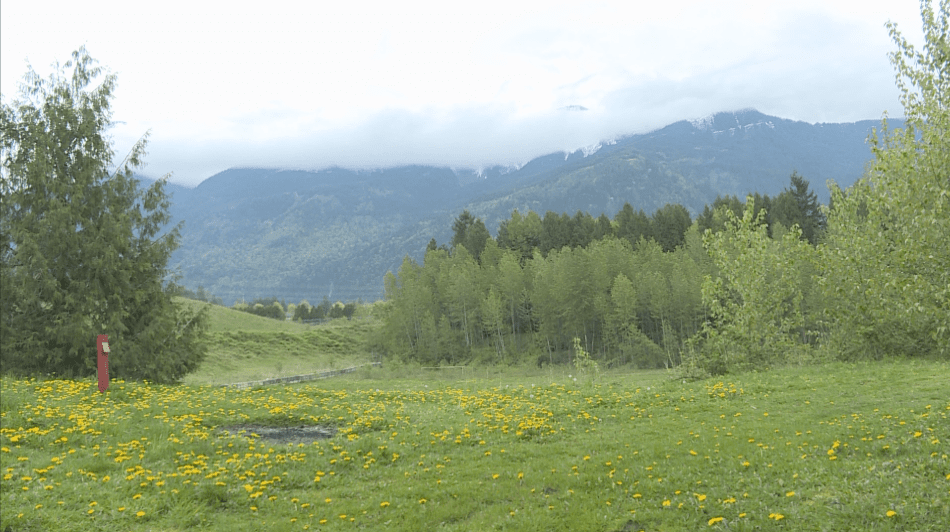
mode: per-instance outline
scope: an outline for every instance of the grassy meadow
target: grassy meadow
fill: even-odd
[[[664,371],[575,375],[568,369],[488,369],[427,371],[408,367],[375,368],[316,383],[237,390],[205,385],[162,386],[116,381],[101,395],[94,381],[1,379],[0,529],[5,530],[245,530],[649,530],[946,530],[950,515],[950,365],[933,361],[792,367],[699,382],[672,381]],[[234,435],[221,432],[222,426],[251,423],[268,426],[323,425],[338,430],[332,438],[294,445],[262,441],[252,434]]]
[[[197,372],[187,375],[182,381],[189,385],[225,384],[312,373],[323,370],[348,367],[371,361],[366,346],[366,338],[375,323],[372,319],[350,320],[340,319],[318,326],[276,320],[179,297],[179,303],[191,306],[208,305],[210,312],[209,351],[205,360]]]

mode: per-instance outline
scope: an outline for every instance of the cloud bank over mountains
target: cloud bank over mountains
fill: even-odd
[[[14,95],[27,59],[42,77],[54,61],[64,62],[82,43],[101,64],[119,75],[113,117],[122,123],[113,130],[117,153],[124,154],[147,129],[152,131],[146,174],[174,173],[171,181],[193,186],[218,171],[237,166],[274,166],[305,169],[387,167],[409,163],[471,168],[522,164],[543,153],[581,148],[622,135],[644,133],[683,119],[696,119],[716,112],[753,107],[769,115],[810,122],[850,122],[902,114],[887,53],[895,49],[883,24],[892,19],[913,44],[921,42],[919,8],[914,1],[870,0],[860,5],[811,0],[788,3],[727,1],[712,3],[697,1],[635,5],[620,0],[588,3],[490,1],[467,5],[416,2],[364,5],[273,1],[252,10],[222,10],[212,4],[170,1],[158,6],[94,0],[90,3],[60,5],[52,10],[36,3],[2,3],[0,81],[4,99]]]

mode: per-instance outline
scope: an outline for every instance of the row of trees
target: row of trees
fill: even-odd
[[[360,302],[354,302],[344,303],[340,301],[332,304],[328,296],[324,296],[320,304],[312,307],[307,300],[303,300],[298,304],[288,303],[283,299],[279,300],[274,296],[267,298],[257,298],[249,303],[245,301],[238,301],[230,308],[260,316],[281,320],[285,320],[288,314],[292,315],[292,320],[296,321],[334,319],[343,317],[349,319],[354,315]],[[200,285],[195,291],[182,287],[178,287],[177,295],[185,298],[223,306],[223,300]]]
[[[826,229],[827,219],[821,208],[816,194],[810,190],[808,181],[794,170],[790,178],[790,186],[774,198],[756,193],[752,197],[753,210],[752,218],[766,227],[767,234],[771,236],[773,226],[781,226],[788,229],[796,225],[802,230],[802,237],[812,245],[816,245]],[[706,205],[703,211],[697,218],[696,222],[701,233],[708,229],[715,233],[726,229],[729,220],[744,218],[745,203],[735,196],[718,196],[711,205]],[[762,217],[758,218],[761,211]]]
[[[478,358],[495,362],[560,362],[570,359],[574,337],[581,340],[585,352],[611,365],[632,363],[643,368],[678,365],[689,340],[697,335],[709,317],[709,308],[703,302],[703,279],[720,271],[704,247],[698,224],[692,223],[684,207],[669,204],[649,217],[627,205],[612,219],[579,213],[572,218],[548,212],[543,219],[532,211],[523,216],[517,211],[500,226],[497,239],[485,238],[478,256],[465,247],[467,229],[483,227],[482,222],[465,211],[456,221],[452,248],[429,246],[422,266],[406,257],[397,275],[386,275],[387,308],[382,349],[425,363],[458,363]],[[766,225],[764,210],[741,203],[717,206],[715,218],[730,216],[732,211],[761,213],[756,224],[764,234],[789,235],[797,239],[801,234],[785,231],[779,221]],[[790,181],[812,199],[807,181],[794,173]],[[563,246],[542,251],[540,244],[560,236]]]
[[[214,295],[201,285],[194,291],[182,286],[178,295],[184,298],[214,304],[220,306],[224,306],[223,299]]]
[[[344,318],[351,319],[359,306],[359,302],[351,302],[345,303],[338,301],[332,305],[329,298],[325,296],[322,302],[316,306],[311,306],[306,300],[302,300],[297,306],[291,305],[287,312],[292,312],[294,321],[313,320]]]
[[[649,216],[642,210],[635,210],[626,202],[612,220],[603,214],[596,218],[590,214],[578,210],[573,216],[547,211],[543,217],[531,211],[523,215],[515,209],[509,219],[502,221],[498,228],[496,242],[500,248],[520,252],[523,262],[533,257],[536,250],[545,258],[553,250],[583,247],[610,236],[627,241],[634,248],[642,241],[654,240],[666,253],[684,245],[687,232],[694,223],[689,211],[680,204],[667,204]],[[775,224],[787,228],[797,225],[801,228],[805,239],[815,245],[825,229],[826,219],[820,208],[817,196],[809,187],[808,180],[793,171],[788,188],[774,198],[756,193],[754,197],[755,212],[764,211],[765,215],[761,220],[770,235]],[[465,209],[453,224],[453,236],[449,246],[439,246],[434,239],[430,240],[426,251],[440,249],[449,251],[463,245],[478,261],[491,235],[483,222]],[[741,219],[746,203],[734,196],[719,197],[696,218],[700,235],[707,229],[717,232],[725,229],[729,211]]]
[[[623,207],[612,220],[603,214],[596,218],[585,212],[577,211],[573,217],[565,213],[546,212],[543,217],[532,211],[523,215],[517,210],[513,211],[510,219],[502,221],[498,229],[496,243],[500,248],[520,252],[521,262],[531,259],[536,251],[546,258],[550,252],[566,248],[583,248],[594,242],[609,237],[624,239],[634,247],[642,240],[654,240],[666,251],[671,251],[685,242],[685,235],[692,223],[690,214],[682,205],[669,204],[658,210],[650,217],[641,210],[635,212],[628,202]],[[450,246],[438,246],[435,239],[430,240],[426,251],[441,249],[447,252],[463,246],[476,261],[480,260],[487,243],[492,237],[482,221],[465,209],[453,224],[453,236]]]
[[[293,321],[316,320],[342,318],[351,319],[360,303],[356,302],[345,303],[338,301],[332,304],[328,296],[324,296],[322,302],[314,307],[307,300],[303,300],[298,304],[287,304],[284,299],[278,301],[276,297],[264,298],[258,298],[249,303],[242,301],[234,303],[233,309],[265,317],[282,320],[287,319],[287,314],[291,315]]]

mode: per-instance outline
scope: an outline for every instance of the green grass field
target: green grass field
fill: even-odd
[[[300,385],[237,390],[205,386],[165,386],[116,382],[101,395],[94,381],[0,380],[2,407],[0,529],[25,530],[274,530],[737,530],[946,530],[950,519],[950,365],[931,361],[785,368],[701,382],[673,381],[664,371],[576,377],[560,371],[486,369],[430,372],[408,368],[367,369],[338,379]],[[339,430],[333,438],[297,445],[280,445],[248,436],[226,436],[219,427],[251,423],[270,426],[323,425]]]
[[[191,306],[208,305],[210,312],[209,353],[197,372],[188,375],[182,380],[186,385],[223,384],[261,380],[269,378],[305,374],[330,369],[337,369],[370,362],[366,347],[366,338],[375,323],[372,319],[354,320],[338,319],[329,323],[313,326],[261,317],[231,309],[179,298],[178,302]]]

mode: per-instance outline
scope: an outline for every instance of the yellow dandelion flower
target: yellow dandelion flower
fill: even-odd
[[[719,522],[723,521],[723,517],[714,517],[709,520],[708,523],[709,526],[712,526]]]
[[[898,513],[892,510],[890,510],[886,512],[886,516],[889,517],[894,517]]]
[[[671,501],[667,499],[662,502],[662,504],[664,507],[668,507],[671,505]]]
[[[389,506],[391,504],[387,501],[384,501],[380,503],[380,507],[384,508]]]
[[[795,495],[795,493],[794,491],[790,491],[786,493],[786,494],[787,497],[791,497]]]
[[[143,517],[145,514],[145,512],[140,510],[136,514],[137,517]]]

